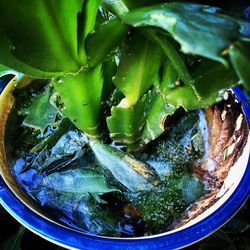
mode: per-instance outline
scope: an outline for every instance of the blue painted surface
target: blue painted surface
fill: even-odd
[[[44,237],[67,247],[79,249],[99,249],[120,250],[124,249],[131,250],[174,249],[188,245],[201,239],[213,232],[224,224],[241,206],[248,197],[250,190],[250,162],[248,159],[247,169],[240,183],[237,188],[228,200],[215,212],[200,222],[186,229],[163,236],[154,237],[149,239],[139,239],[139,238],[131,240],[104,238],[88,235],[65,228],[47,220],[39,216],[33,212],[17,199],[15,195],[11,192],[0,177],[0,202],[12,216],[28,228],[34,231]],[[247,118],[248,124],[250,124],[250,108],[249,99],[245,93],[237,86],[234,91],[240,101],[242,101],[242,106]],[[4,83],[0,81],[0,90]]]

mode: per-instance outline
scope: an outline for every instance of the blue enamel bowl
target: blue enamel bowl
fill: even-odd
[[[250,170],[249,151],[248,149],[244,159],[245,164],[244,171],[237,184],[237,185],[231,193],[229,197],[225,200],[207,215],[188,226],[166,233],[154,236],[129,239],[125,239],[102,237],[85,234],[57,224],[41,216],[33,210],[31,210],[18,199],[6,184],[0,176],[0,203],[14,218],[31,231],[47,240],[66,248],[73,249],[101,249],[116,250],[129,249],[133,250],[160,249],[178,249],[192,244],[210,235],[228,221],[240,208],[244,203],[248,196],[250,191]],[[233,89],[239,101],[241,101],[244,112],[249,125],[250,123],[250,112],[249,99],[245,93],[238,87]],[[0,91],[4,89],[5,81],[0,81]]]

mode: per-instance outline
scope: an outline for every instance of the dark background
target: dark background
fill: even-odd
[[[250,250],[250,198],[246,203],[231,221],[227,223],[224,227],[206,239],[196,244],[184,249],[191,250],[218,250]],[[13,219],[0,205],[0,250],[18,250],[18,248],[11,248],[11,246],[15,240],[18,240],[16,236],[9,241],[10,244],[7,245],[6,242],[11,236],[15,234],[20,227],[20,224]],[[24,234],[21,240],[21,249],[24,250],[34,249],[39,250],[63,250],[63,248],[57,246],[43,239],[26,229]]]

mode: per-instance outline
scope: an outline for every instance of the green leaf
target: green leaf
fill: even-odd
[[[55,120],[58,113],[58,111],[55,107],[51,105],[50,101],[49,101],[52,94],[53,90],[50,86],[47,86],[43,93],[40,94],[33,99],[32,103],[29,107],[22,110],[19,113],[26,116],[24,120],[23,121],[23,125],[34,128],[34,129],[39,130],[43,133],[48,126],[53,126]]]
[[[67,0],[61,0],[59,5],[57,1],[40,0],[31,2],[27,0],[21,1],[14,0],[12,1],[4,0],[0,2],[0,7],[2,14],[0,17],[0,51],[1,55],[0,62],[1,63],[25,74],[42,78],[47,78],[63,74],[67,72],[74,72],[78,70],[82,62],[78,58],[77,17],[82,8],[82,0],[73,1],[70,5]],[[13,13],[15,13],[15,17],[13,19]]]
[[[115,179],[131,191],[136,192],[142,190],[148,190],[153,188],[158,182],[158,175],[154,169],[148,165],[137,160],[131,156],[120,151],[106,144],[102,143],[98,141],[91,141],[90,146],[94,153],[97,159],[102,166],[110,171]]]
[[[222,100],[224,92],[230,88],[237,84],[237,78],[234,73],[232,69],[226,69],[223,64],[216,63],[209,61],[205,61],[203,65],[202,62],[196,70],[193,75],[194,80],[193,84],[200,98],[199,100],[191,87],[185,85],[181,85],[176,87],[171,90],[163,91],[160,93],[164,96],[165,102],[175,106],[176,108],[183,107],[186,111],[198,109],[206,107]]]
[[[53,82],[53,84],[60,96],[64,104],[64,108],[62,111],[78,128],[82,130],[86,133],[91,136],[99,136],[99,117],[101,105],[101,100],[103,84],[103,79],[101,73],[101,64],[95,68],[89,69],[84,69],[77,74],[68,74],[61,78],[55,79]]]
[[[145,38],[144,36],[137,32],[131,32],[126,38],[126,40],[122,49],[122,55],[121,60],[118,66],[117,73],[114,78],[114,83],[119,90],[124,94],[127,100],[129,106],[134,105],[145,92],[151,87],[158,76],[158,73],[161,62],[162,53],[159,47],[154,44]]]
[[[159,136],[165,131],[165,121],[169,115],[173,115],[177,108],[176,106],[166,102],[163,95],[160,93],[167,93],[173,84],[174,86],[178,77],[171,63],[168,63],[166,66],[165,72],[159,91],[156,87],[152,92],[152,97],[151,106],[147,115],[145,125],[143,129],[143,132],[141,140],[141,144],[146,144],[152,140],[156,139]]]
[[[152,98],[150,94],[147,94],[142,97],[135,105],[129,106],[126,98],[122,99],[118,106],[113,106],[111,110],[111,115],[107,119],[107,123],[110,134],[111,139],[116,142],[126,144],[132,144],[138,141],[142,135],[143,127],[145,123],[145,119],[147,115],[147,107],[150,103]]]
[[[213,8],[204,5],[185,3],[168,3],[157,6],[140,8],[130,11],[122,17],[123,22],[134,27],[151,26],[162,28],[171,34],[175,40],[179,42],[184,53],[196,54],[227,64],[223,56],[223,52],[229,48],[233,41],[237,40],[242,36],[240,32],[241,26],[237,20],[220,14],[214,13]]]
[[[249,70],[250,66],[250,42],[245,42],[241,41],[243,42],[236,43],[231,46],[229,50],[229,53],[232,64],[239,78],[242,82],[245,88],[249,91],[250,91],[250,74]]]
[[[86,45],[85,45],[88,58],[88,65],[91,67],[95,66],[100,63],[104,61],[109,53],[118,46],[126,32],[127,32],[127,28],[124,24],[123,25],[119,19],[115,18],[100,25],[97,29],[97,30],[89,34],[86,40]]]
[[[45,177],[42,182],[42,186],[58,191],[64,192],[85,194],[89,193],[94,194],[102,194],[111,192],[118,191],[117,189],[108,187],[107,181],[104,176],[100,173],[94,170],[86,169],[77,169],[75,170],[70,170],[63,172],[59,172],[53,173]]]
[[[1,250],[21,250],[21,241],[23,237],[25,232],[25,229],[22,225],[15,234],[1,244],[0,247]]]
[[[86,39],[87,35],[94,29],[96,22],[98,12],[98,8],[100,4],[101,0],[85,0],[83,3],[83,8],[81,14],[78,15],[78,50],[79,56],[82,60],[84,65],[85,63],[86,65],[87,59],[86,52],[84,46]]]

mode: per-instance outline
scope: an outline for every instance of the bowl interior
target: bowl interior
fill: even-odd
[[[12,174],[10,169],[10,165],[15,164],[9,156],[7,152],[11,149],[11,142],[6,138],[5,129],[4,129],[6,125],[11,126],[8,122],[8,116],[13,105],[15,100],[12,94],[13,88],[14,88],[15,80],[12,80],[5,89],[1,95],[0,102],[0,118],[1,122],[0,127],[0,172],[2,177],[12,192],[16,195],[18,199],[33,211],[44,218],[63,227],[65,227],[71,230],[75,230],[59,223],[56,221],[48,214],[36,203],[20,188]],[[238,186],[246,170],[249,156],[250,146],[249,133],[245,141],[245,145],[240,156],[230,169],[230,170],[220,190],[216,195],[215,202],[210,206],[203,212],[193,218],[183,225],[177,228],[159,235],[147,236],[147,238],[156,237],[173,233],[189,227],[201,221],[218,210],[230,197],[234,192]],[[103,237],[102,235],[97,237]]]

